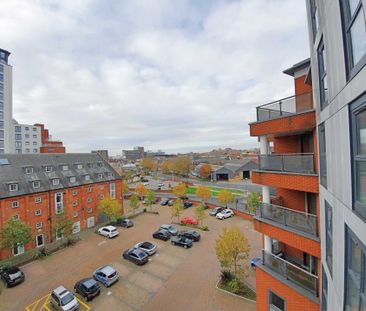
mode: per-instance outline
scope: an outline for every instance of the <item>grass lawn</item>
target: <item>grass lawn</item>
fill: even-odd
[[[243,191],[236,189],[229,189],[225,188],[213,187],[209,186],[211,187],[207,187],[211,190],[212,196],[216,197],[221,190],[226,190],[230,192],[235,195],[238,195],[243,194]],[[188,187],[187,190],[187,194],[189,194],[193,195],[196,193],[197,187]]]

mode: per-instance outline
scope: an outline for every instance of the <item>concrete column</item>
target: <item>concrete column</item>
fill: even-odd
[[[263,203],[271,204],[270,203],[270,190],[269,186],[262,186],[262,199]]]
[[[264,250],[268,253],[272,253],[272,242],[270,237],[266,235],[264,235]]]
[[[261,154],[267,155],[268,153],[268,140],[266,135],[263,135],[259,137],[260,147],[260,154],[263,155]]]

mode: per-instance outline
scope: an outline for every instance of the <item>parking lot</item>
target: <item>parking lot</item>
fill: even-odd
[[[168,242],[153,239],[151,235],[162,223],[170,223],[170,207],[158,207],[159,215],[146,213],[134,218],[135,226],[129,229],[119,228],[120,235],[116,238],[110,240],[93,233],[83,236],[82,240],[75,245],[60,251],[45,259],[33,262],[22,267],[26,275],[26,281],[17,287],[4,290],[0,297],[0,310],[25,310],[29,311],[46,310],[53,310],[46,299],[52,289],[62,284],[67,288],[72,290],[76,281],[91,276],[94,269],[110,263],[119,273],[120,277],[119,281],[107,289],[101,284],[101,294],[90,302],[85,302],[79,298],[82,303],[79,310],[238,310],[255,310],[255,305],[244,300],[218,291],[215,287],[220,272],[220,268],[214,250],[215,240],[224,226],[239,226],[250,240],[252,257],[259,255],[261,242],[260,235],[253,230],[251,222],[236,217],[221,221],[211,217],[206,218],[205,222],[210,228],[210,232],[201,232],[201,241],[194,244],[191,249],[186,249],[172,245]],[[137,266],[121,257],[124,250],[143,240],[149,240],[157,244],[158,250],[145,266]],[[192,215],[195,211],[191,208],[184,211],[183,217]],[[252,271],[248,280],[254,286],[255,279]]]

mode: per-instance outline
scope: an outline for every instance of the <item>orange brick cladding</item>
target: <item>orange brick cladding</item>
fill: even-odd
[[[54,141],[50,140],[49,130],[45,128],[44,124],[40,124],[38,123],[33,125],[41,128],[41,139],[42,145],[40,148],[40,153],[66,153],[66,149],[63,145],[63,142],[59,141]]]
[[[258,184],[289,189],[314,193],[318,193],[319,191],[318,180],[318,176],[314,175],[300,175],[281,173],[276,173],[260,171],[252,171],[252,182]]]
[[[251,123],[250,126],[250,136],[272,135],[281,134],[287,133],[288,135],[294,134],[300,131],[313,130],[316,126],[316,120],[315,111],[311,111],[309,112],[303,113],[281,118],[266,121]]]
[[[25,195],[3,199],[0,200],[0,231],[3,227],[5,222],[13,216],[18,214],[21,221],[29,225],[32,229],[32,239],[25,247],[26,251],[36,247],[35,240],[36,235],[44,234],[44,238],[45,244],[55,240],[53,228],[53,220],[55,216],[55,193],[63,192],[63,208],[64,212],[74,223],[80,221],[80,226],[81,230],[87,228],[87,218],[94,216],[95,224],[98,223],[99,212],[97,207],[102,199],[109,196],[110,183],[115,183],[115,188],[116,198],[120,204],[121,208],[121,214],[123,214],[122,185],[122,180],[109,181],[74,187],[67,188],[39,193]],[[4,259],[11,256],[11,250],[0,250],[0,259]],[[17,201],[20,206],[16,208],[12,208],[12,202]],[[42,229],[36,229],[36,224],[42,221]],[[36,210],[40,210],[42,214],[38,216],[35,214]],[[35,198],[41,198],[41,203],[36,203]]]
[[[295,290],[274,278],[269,274],[264,271],[259,267],[256,270],[256,290],[257,298],[259,297],[263,298],[256,301],[258,311],[264,311],[269,310],[268,302],[269,290],[284,299],[286,304],[286,311],[311,311],[315,310],[319,311],[320,308],[318,304],[315,303],[311,300],[300,294]]]

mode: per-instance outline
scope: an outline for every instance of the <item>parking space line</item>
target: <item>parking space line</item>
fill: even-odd
[[[51,294],[46,295],[48,296],[44,296],[48,298],[45,299],[45,301],[42,306],[41,309],[42,311],[45,307],[46,310],[51,311],[48,307],[47,305],[49,304],[50,300],[50,298]]]
[[[35,301],[27,306],[26,305],[26,310],[29,311],[35,311],[38,305],[41,301],[45,299],[46,303],[48,301],[50,294],[48,294],[44,296]],[[43,305],[40,307],[43,308]]]
[[[79,304],[83,305],[86,309],[86,311],[87,311],[91,310],[90,306],[85,303],[77,297],[75,295],[75,297],[79,303]]]

